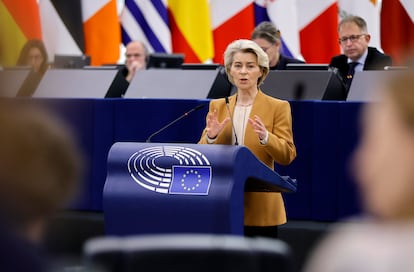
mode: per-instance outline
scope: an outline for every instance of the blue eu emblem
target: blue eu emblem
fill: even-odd
[[[176,194],[199,195],[208,195],[209,190],[211,182],[211,166],[173,166],[173,175],[172,180],[169,191],[169,194]]]

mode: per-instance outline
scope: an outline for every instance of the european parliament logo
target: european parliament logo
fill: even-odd
[[[197,150],[181,146],[153,146],[139,150],[132,155],[128,160],[128,170],[133,180],[140,186],[145,189],[159,193],[168,194],[197,195],[208,195],[211,183],[212,175],[212,168],[210,163],[206,156]]]
[[[197,167],[177,166],[173,166],[173,176],[169,192],[171,194],[181,194],[204,195],[208,195],[209,188],[211,183],[211,167]]]

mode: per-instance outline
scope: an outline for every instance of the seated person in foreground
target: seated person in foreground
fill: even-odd
[[[369,272],[375,272],[414,271],[414,167],[414,98],[412,94],[414,90],[414,71],[407,72],[403,71],[384,84],[379,91],[380,96],[378,102],[365,104],[362,113],[362,136],[353,158],[353,172],[360,195],[364,215],[336,224],[309,259],[304,272],[360,271]]]
[[[67,127],[51,114],[33,106],[30,102],[15,100],[2,102],[0,113],[0,125],[2,129],[0,133],[0,249],[0,263],[1,271],[34,271],[50,271],[49,267],[52,261],[46,257],[42,247],[44,231],[51,217],[59,210],[65,207],[77,190],[83,166],[80,151]]]

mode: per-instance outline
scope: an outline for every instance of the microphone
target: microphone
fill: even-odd
[[[324,94],[322,100],[346,100],[349,91],[349,87],[346,82],[344,78],[342,77],[340,72],[338,68],[336,67],[330,66],[329,69],[330,72],[331,70],[339,82],[341,90],[340,91],[336,91],[334,94],[328,95]]]
[[[305,91],[305,87],[303,83],[304,82],[298,82],[295,86],[294,90],[293,95],[294,100],[302,100],[304,96]]]
[[[329,66],[329,71],[332,71],[335,76],[339,81],[344,88],[346,89],[347,87],[346,83],[343,78],[340,74],[340,72],[338,68],[333,66]]]
[[[236,132],[234,124],[233,119],[229,106],[229,99],[226,95],[225,99],[226,107],[230,117],[232,128],[235,138],[235,145],[238,145],[238,141]]]
[[[183,114],[171,122],[170,122],[166,125],[153,133],[149,136],[146,140],[147,143],[151,142],[151,138],[163,131],[183,118],[187,116],[191,113],[200,109],[204,107],[204,104],[200,104],[188,111]]]

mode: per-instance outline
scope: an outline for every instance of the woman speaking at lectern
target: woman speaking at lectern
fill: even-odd
[[[262,92],[259,87],[263,82],[269,72],[269,62],[267,54],[253,41],[243,39],[234,41],[228,45],[224,55],[225,70],[231,83],[236,86],[238,92],[227,98],[215,99],[210,101],[208,113],[206,119],[206,126],[199,141],[200,144],[217,144],[240,145],[245,146],[250,149],[255,156],[273,170],[275,162],[282,165],[290,164],[296,156],[296,149],[293,141],[291,108],[288,102],[271,97]],[[263,236],[277,238],[277,225],[286,223],[286,214],[281,193],[277,192],[264,192],[245,192],[244,209],[244,230],[245,236]]]

